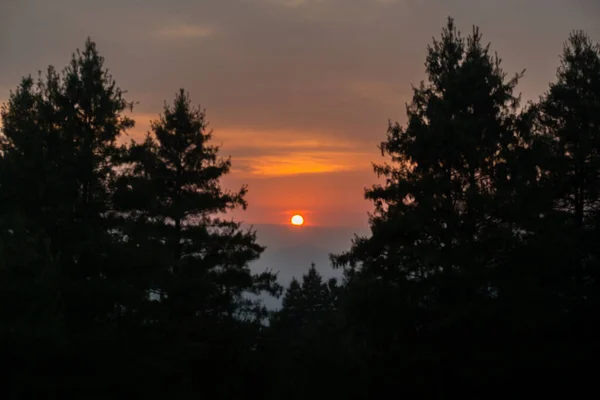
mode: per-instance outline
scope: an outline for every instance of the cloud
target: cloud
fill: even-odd
[[[286,7],[295,8],[304,6],[328,4],[336,3],[341,4],[340,0],[258,0],[267,3]],[[371,3],[383,4],[387,5],[392,4],[397,4],[408,0],[359,0],[358,3],[368,4]],[[347,0],[343,3],[350,3],[352,2]]]
[[[281,6],[294,8],[304,6],[319,4],[327,2],[331,2],[333,0],[261,0],[264,2],[272,4]]]
[[[194,38],[206,38],[211,36],[215,34],[215,30],[213,27],[202,25],[185,24],[181,24],[181,25],[165,27],[158,30],[157,33],[159,36],[167,38],[181,38],[185,39]]]
[[[370,162],[373,157],[374,149],[366,149],[363,143],[355,141],[335,139],[323,131],[278,130],[280,129],[256,131],[229,129],[215,129],[213,138],[215,143],[222,143],[222,155],[232,155],[234,172],[245,176],[268,177],[362,170],[370,168]]]
[[[271,177],[308,174],[363,170],[370,168],[370,160],[373,154],[361,152],[335,151],[316,151],[298,151],[282,152],[276,155],[264,155],[253,157],[236,156],[233,162],[233,170],[238,172],[238,176]]]
[[[476,23],[504,60],[507,73],[527,68],[529,72],[519,87],[526,99],[535,99],[554,78],[562,43],[574,27],[586,30],[596,41],[600,36],[598,0],[555,1],[541,0],[396,0],[126,0],[83,1],[79,0],[8,0],[9,6],[0,16],[0,99],[5,99],[23,75],[45,69],[51,63],[61,70],[75,49],[82,46],[87,35],[95,40],[119,86],[127,91],[128,101],[140,101],[134,109],[137,125],[128,138],[142,138],[149,128],[149,121],[157,118],[165,101],[170,103],[181,86],[190,92],[193,103],[206,108],[216,144],[223,144],[221,154],[232,158],[234,172],[226,178],[250,183],[250,207],[267,207],[255,218],[268,220],[269,208],[283,210],[291,207],[340,209],[340,202],[348,201],[347,209],[357,209],[362,202],[363,187],[375,180],[369,161],[382,162],[376,145],[385,138],[388,118],[405,124],[404,103],[411,100],[411,86],[424,78],[423,62],[432,36],[438,37],[448,15],[454,16],[463,33]]]
[[[279,18],[291,18],[304,23],[308,22],[312,24],[328,24],[333,22],[340,23],[345,23],[356,19],[349,16],[354,12],[347,13],[352,10],[365,1],[365,0],[288,0],[251,0],[254,4],[275,10]]]
[[[372,0],[376,3],[385,5],[398,4],[403,2],[407,2],[410,0]],[[418,2],[416,3],[420,3],[420,1],[418,0],[412,0],[413,3]]]
[[[246,130],[224,127],[226,128],[215,128],[214,137],[215,141],[223,142],[229,148],[261,148],[296,149],[321,149],[325,148],[348,149],[353,148],[353,144],[347,141],[341,141],[331,137],[328,132],[315,130],[311,131],[303,131],[295,129]]]
[[[350,98],[360,99],[379,104],[385,104],[398,105],[398,99],[407,98],[410,93],[410,87],[403,83],[399,83],[380,80],[352,80],[344,83],[340,89],[345,91]]]
[[[239,177],[254,177],[259,178],[347,171],[354,171],[370,169],[370,163],[376,156],[375,148],[365,148],[363,143],[355,141],[340,141],[321,131],[275,130],[246,130],[231,128],[214,128],[212,144],[221,146],[220,154],[224,157],[232,156],[232,171]],[[156,120],[158,115],[138,113],[131,116],[136,122],[135,128],[129,131],[127,136],[120,137],[122,143],[128,142],[132,139],[141,140],[150,129],[150,121]]]

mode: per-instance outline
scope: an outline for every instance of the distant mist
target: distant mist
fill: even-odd
[[[355,234],[366,235],[370,232],[367,228],[329,227],[302,226],[298,227],[283,225],[259,225],[252,226],[257,231],[258,243],[268,247],[259,260],[251,264],[251,269],[255,272],[261,272],[268,268],[278,273],[278,281],[286,287],[294,277],[299,278],[307,271],[311,263],[315,263],[317,269],[325,279],[341,276],[341,271],[332,268],[329,259],[329,253],[338,253],[348,249]],[[266,305],[270,308],[278,308],[281,303],[280,299],[264,298]]]

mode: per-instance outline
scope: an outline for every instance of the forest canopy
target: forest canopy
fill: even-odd
[[[495,388],[498,382],[516,383],[510,369],[516,365],[537,368],[583,365],[597,357],[600,310],[600,88],[600,46],[581,30],[566,38],[556,78],[535,102],[522,103],[517,86],[524,73],[508,74],[478,28],[463,36],[450,17],[439,36],[427,47],[424,81],[414,86],[412,99],[406,106],[406,124],[391,122],[378,149],[387,161],[373,166],[382,183],[366,188],[365,197],[373,203],[369,236],[355,237],[349,250],[331,256],[332,267],[343,271],[342,279],[325,280],[314,266],[282,288],[271,270],[256,274],[248,266],[264,252],[255,232],[228,216],[229,211],[246,208],[246,185],[230,191],[220,184],[236,160],[222,157],[208,124],[208,115],[183,88],[166,104],[144,140],[127,140],[126,133],[136,124],[127,114],[134,106],[109,73],[95,43],[89,38],[61,72],[51,67],[37,77],[25,76],[1,108],[0,163],[0,355],[4,368],[3,397],[8,399],[51,398],[224,398],[303,399],[324,397],[377,398],[388,392],[439,397],[450,394],[449,382],[463,387],[462,395],[477,399],[476,391]],[[261,299],[265,296],[282,296],[282,308],[268,311]]]

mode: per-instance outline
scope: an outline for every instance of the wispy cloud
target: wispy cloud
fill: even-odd
[[[247,176],[264,177],[271,177],[295,175],[363,170],[369,165],[371,154],[356,152],[337,151],[307,152],[295,152],[291,151],[277,155],[267,155],[252,157],[237,156],[233,165],[235,171],[236,165],[240,168],[238,172],[245,172]]]
[[[364,144],[347,140],[341,141],[327,136],[325,132],[314,131],[276,130],[249,131],[236,129],[222,128],[215,128],[212,144],[221,145],[221,155],[225,157],[231,155],[233,160],[233,172],[239,177],[252,177],[261,178],[308,174],[366,170],[370,168],[370,163],[374,158],[374,149],[365,148]],[[136,127],[130,131],[128,135],[121,138],[124,143],[132,139],[141,141],[150,129],[150,121],[156,119],[158,115],[146,114],[135,114]]]
[[[365,151],[363,144],[350,141],[342,141],[329,137],[323,132],[316,131],[272,130],[251,132],[232,129],[215,131],[215,141],[223,144],[223,152],[231,154],[234,159],[234,169],[247,176],[266,177],[358,170],[368,168],[373,151]]]
[[[259,130],[246,130],[226,128],[220,128],[215,130],[214,135],[215,141],[222,142],[229,148],[275,148],[288,150],[291,149],[314,149],[316,150],[325,148],[348,149],[354,148],[352,143],[347,141],[341,141],[331,137],[326,131],[304,131],[291,129],[285,130],[281,129]]]
[[[159,36],[167,38],[183,38],[187,39],[192,38],[206,38],[211,36],[215,34],[215,30],[213,27],[205,25],[183,24],[179,24],[181,25],[176,25],[164,27],[158,30],[157,33]]]
[[[261,0],[264,2],[270,3],[276,5],[287,7],[292,7],[292,8],[323,3],[332,0]]]
[[[260,1],[281,6],[288,7],[297,7],[330,3],[334,3],[338,0],[258,0]],[[407,0],[360,0],[359,2],[367,4],[371,3],[386,4],[391,4],[400,3]],[[343,2],[338,3],[344,3]]]

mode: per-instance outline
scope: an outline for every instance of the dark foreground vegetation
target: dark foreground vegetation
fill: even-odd
[[[3,107],[0,152],[0,354],[3,372],[0,398],[267,399],[442,397],[489,398],[503,388],[515,393],[519,384],[536,382],[540,373],[546,390],[561,368],[594,366],[600,351],[600,47],[582,32],[574,32],[565,44],[557,77],[537,102],[521,105],[515,88],[522,74],[508,77],[475,28],[469,37],[460,36],[451,20],[429,48],[426,63],[427,80],[415,88],[405,127],[391,123],[380,149],[390,162],[373,168],[386,182],[365,191],[374,204],[370,237],[356,237],[348,253],[332,256],[333,266],[344,270],[344,280],[324,282],[314,268],[283,291],[283,308],[271,314],[247,293],[282,295],[273,273],[252,274],[247,264],[263,252],[254,232],[227,218],[227,210],[245,206],[245,186],[234,193],[220,188],[219,179],[230,170],[230,161],[219,157],[202,110],[196,108],[183,90],[166,106],[145,141],[123,145],[123,135],[135,122],[125,117],[130,104],[105,69],[93,42],[89,41],[60,74],[51,67],[37,79],[25,77]]]

